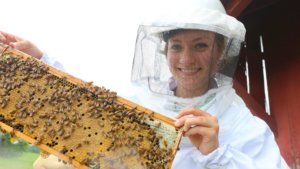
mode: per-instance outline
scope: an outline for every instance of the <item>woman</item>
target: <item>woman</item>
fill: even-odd
[[[250,168],[272,169],[279,168],[288,168],[280,153],[272,132],[265,122],[258,118],[253,116],[240,97],[235,92],[232,86],[232,79],[238,58],[241,42],[244,41],[245,31],[244,25],[232,17],[227,15],[219,0],[194,0],[178,2],[173,0],[171,5],[176,4],[178,8],[172,6],[165,10],[163,15],[153,22],[147,22],[140,26],[137,37],[135,55],[132,72],[132,80],[137,92],[134,97],[134,101],[144,106],[168,116],[177,119],[175,125],[183,128],[185,137],[181,140],[180,148],[175,157],[172,168],[176,169],[187,168],[191,169],[202,168],[228,168],[232,169],[239,168],[245,169]]]
[[[174,169],[218,168],[241,169],[253,168],[262,169],[288,168],[280,153],[272,132],[265,122],[251,114],[249,110],[239,96],[237,96],[232,86],[232,78],[237,61],[240,47],[245,35],[245,29],[242,23],[227,15],[219,0],[178,1],[177,7],[171,8],[177,1],[172,0],[164,15],[154,22],[147,22],[139,27],[132,71],[132,80],[136,93],[130,98],[136,102],[176,120],[175,125],[184,129],[184,136],[180,144],[180,148],[175,157],[172,167]],[[46,163],[38,160],[35,167],[40,166],[47,168]]]

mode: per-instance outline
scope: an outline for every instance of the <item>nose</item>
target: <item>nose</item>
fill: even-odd
[[[180,62],[186,64],[194,63],[195,61],[194,53],[191,49],[187,48],[185,48],[182,52],[180,59]]]

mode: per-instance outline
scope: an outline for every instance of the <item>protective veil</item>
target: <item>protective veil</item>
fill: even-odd
[[[203,107],[219,93],[224,88],[231,88],[232,84],[232,77],[234,73],[240,49],[240,44],[244,39],[245,33],[245,29],[243,25],[233,17],[227,15],[222,5],[219,1],[211,0],[206,0],[196,1],[189,2],[171,1],[169,5],[158,19],[154,21],[147,21],[139,27],[136,43],[135,55],[133,63],[131,80],[136,85],[147,86],[152,93],[157,95],[164,100],[166,109],[173,111],[177,111],[188,106],[198,106]],[[217,70],[210,70],[209,86],[210,90],[199,98],[185,99],[174,97],[174,90],[177,86],[176,82],[171,74],[165,52],[166,46],[166,42],[165,38],[169,36],[170,32],[175,30],[203,30],[216,33],[222,36],[221,45],[214,45],[214,48],[218,48],[223,51],[217,56],[216,52],[212,51],[212,57],[219,57],[218,63],[211,62],[211,67],[218,65]]]
[[[132,69],[131,80],[136,92],[131,98],[131,100],[160,113],[173,118],[181,110],[187,107],[192,106],[205,111],[218,118],[220,128],[219,133],[219,148],[207,155],[203,155],[197,148],[192,145],[188,138],[183,138],[180,145],[180,151],[177,152],[172,168],[177,169],[211,168],[212,169],[226,168],[235,169],[240,168],[247,169],[260,168],[262,169],[289,168],[282,158],[272,132],[265,122],[252,115],[240,97],[236,95],[235,91],[232,87],[232,80],[237,62],[241,44],[244,40],[246,30],[241,22],[230,16],[226,15],[224,8],[219,0],[194,0],[182,1],[172,0],[165,6],[163,11],[156,20],[147,21],[139,27],[137,35],[135,53]],[[203,94],[198,96],[187,98],[175,97],[175,91],[178,86],[177,82],[170,70],[170,64],[166,55],[166,46],[169,39],[184,30],[200,30],[214,33],[221,36],[222,41],[215,40],[213,48],[223,49],[219,52],[215,52],[219,50],[211,49],[211,55],[210,70],[208,73],[208,90]]]

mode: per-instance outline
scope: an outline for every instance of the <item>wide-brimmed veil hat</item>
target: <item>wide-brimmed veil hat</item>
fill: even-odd
[[[180,0],[172,0],[168,1],[164,1],[159,10],[152,9],[154,17],[143,22],[139,27],[137,34],[136,44],[132,69],[131,80],[132,82],[147,85],[151,91],[163,94],[172,94],[172,88],[176,87],[176,82],[172,82],[172,75],[169,70],[167,60],[164,52],[166,43],[163,36],[166,32],[179,29],[196,30],[203,30],[213,32],[222,35],[224,38],[224,47],[221,58],[222,60],[220,69],[215,73],[213,78],[216,83],[216,87],[232,85],[232,79],[236,66],[237,60],[240,50],[241,44],[244,40],[245,34],[245,26],[235,18],[226,14],[226,12],[222,4],[219,0],[188,0],[184,1]]]

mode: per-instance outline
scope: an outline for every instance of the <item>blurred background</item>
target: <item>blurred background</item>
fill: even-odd
[[[141,0],[131,0],[127,1],[117,0],[102,1],[92,0],[29,0],[11,0],[9,1],[1,0],[0,17],[1,15],[0,30],[10,33],[31,41],[51,57],[55,57],[58,61],[62,63],[68,73],[85,81],[92,81],[97,85],[103,86],[112,90],[117,91],[121,96],[129,92],[128,87],[130,79],[131,64],[133,59],[136,31],[142,19],[149,16],[150,12],[159,8],[157,4],[158,0],[151,1]]]

